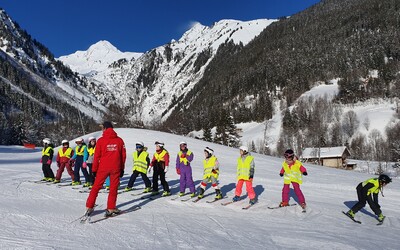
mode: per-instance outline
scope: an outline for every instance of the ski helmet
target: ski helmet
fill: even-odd
[[[155,144],[156,145],[160,147],[161,148],[165,147],[164,146],[164,143],[162,142],[156,141]]]
[[[93,140],[97,140],[96,139],[95,137],[89,137],[88,139],[88,143],[89,142]]]
[[[136,147],[140,146],[138,147],[144,147],[144,143],[140,141],[139,141],[137,142],[136,143]]]
[[[48,144],[52,143],[50,142],[52,141],[48,138],[44,138],[43,141],[43,143]]]
[[[287,158],[293,158],[294,156],[294,151],[291,149],[287,149],[284,154],[284,157]]]
[[[63,140],[62,141],[62,145],[65,144],[69,144],[69,141],[65,139]]]
[[[77,142],[83,143],[84,141],[84,139],[82,138],[77,138],[75,141],[75,143],[79,143]]]
[[[242,145],[242,147],[241,145],[239,149],[241,150],[246,154],[247,154],[249,150],[247,146]]]
[[[181,145],[185,145],[186,147],[187,143],[183,141],[181,141],[180,143],[180,147]]]
[[[209,154],[209,156],[212,156],[214,152],[211,148],[207,147],[203,150]]]
[[[381,174],[379,177],[379,181],[383,183],[386,183],[387,184],[391,182],[392,180],[389,176],[385,174]]]

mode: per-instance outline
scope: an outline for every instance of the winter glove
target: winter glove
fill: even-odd
[[[94,178],[96,177],[96,172],[92,172],[93,179]]]
[[[84,162],[83,161],[82,168],[87,168],[87,164],[88,163]]]
[[[252,177],[248,180],[251,182],[253,182],[253,178]]]
[[[46,164],[51,165],[52,161],[49,159]]]
[[[151,174],[152,168],[152,166],[149,166],[148,170],[148,174]]]
[[[182,158],[186,158],[186,154],[181,154],[180,158],[181,157]]]
[[[124,174],[124,170],[121,170],[120,172],[120,176],[118,177],[122,178]]]
[[[168,166],[165,166],[164,171],[166,174],[168,171]]]
[[[57,167],[60,168],[60,162],[57,162]]]
[[[282,173],[279,174],[282,178],[284,174]]]
[[[307,172],[303,172],[303,175],[306,176],[309,174]]]
[[[42,163],[42,159],[40,159],[40,163]]]
[[[214,169],[213,168],[212,173],[217,174],[218,173],[216,169]]]
[[[176,168],[176,172],[179,176],[180,174],[180,169],[178,168]]]

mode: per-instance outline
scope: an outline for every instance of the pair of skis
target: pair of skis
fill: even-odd
[[[89,223],[90,224],[99,223],[97,222],[103,221],[110,218],[116,217],[123,214],[139,210],[142,207],[138,206],[135,206],[125,210],[122,210],[118,213],[114,213],[108,216],[106,216],[93,220],[92,219],[93,211],[89,213],[87,211],[84,215],[73,221],[74,222],[79,220],[81,224]]]
[[[342,212],[342,213],[352,220],[354,222],[360,224],[362,224],[362,222],[358,220],[357,220],[353,217],[351,216],[347,213],[343,211]],[[385,216],[380,222],[378,219],[378,223],[375,225],[382,225],[385,219]]]
[[[257,203],[251,203],[247,205],[241,208],[244,210],[247,210],[256,204]],[[239,201],[232,201],[234,200],[226,202],[221,203],[222,206],[226,206],[230,204],[238,202]]]

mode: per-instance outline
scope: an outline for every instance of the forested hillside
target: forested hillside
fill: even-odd
[[[220,47],[217,55],[209,65],[202,79],[174,111],[165,124],[166,128],[179,133],[185,133],[191,130],[206,130],[214,126],[224,127],[227,115],[233,117],[234,123],[269,120],[276,111],[277,103],[281,103],[280,108],[283,110],[293,104],[300,95],[317,84],[339,78],[339,96],[331,103],[326,103],[327,108],[367,100],[371,98],[396,98],[400,96],[399,85],[400,35],[399,31],[400,19],[400,2],[395,0],[325,0],[300,13],[271,24],[262,33],[246,46],[242,47],[232,44],[225,44]],[[325,102],[312,100],[300,109],[284,112],[282,146],[296,146],[303,148],[308,146],[345,144],[351,142],[342,129],[344,125],[340,123],[338,140],[332,138],[332,116],[327,120],[322,120],[319,112],[313,112],[315,106],[320,107]],[[179,117],[185,117],[185,123],[177,123]],[[317,129],[310,129],[314,124],[323,124]],[[303,112],[306,118],[295,112]],[[371,72],[378,72],[375,77]],[[325,125],[321,121],[327,121]]]
[[[90,96],[86,91],[87,98],[78,99],[60,88],[57,84],[63,84],[79,94],[86,82],[60,62],[55,60],[51,52],[43,45],[34,39],[15,22],[10,19],[4,10],[0,9],[0,130],[0,144],[7,144],[17,145],[27,141],[40,145],[44,137],[52,138],[55,143],[59,143],[63,139],[69,139],[74,136],[98,129],[95,121],[80,109],[84,106],[98,117],[103,111],[93,106]]]

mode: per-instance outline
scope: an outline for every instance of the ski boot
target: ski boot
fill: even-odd
[[[279,207],[284,207],[289,206],[289,203],[286,201],[282,201],[279,205]]]
[[[151,192],[151,187],[146,187],[143,192],[143,193],[147,193]]]
[[[132,189],[134,188],[130,187],[127,186],[124,190],[126,192],[134,190]]]
[[[151,191],[151,196],[155,196],[159,194],[159,191],[153,191],[152,193]]]
[[[378,215],[378,221],[381,222],[385,219],[385,217],[382,213]]]
[[[352,218],[353,220],[355,216],[355,214],[352,210],[348,210],[350,211],[346,212],[346,215]]]
[[[72,186],[82,185],[81,184],[81,182],[79,181],[74,181],[73,183],[72,181]]]
[[[168,191],[164,191],[161,196],[164,197],[172,195],[170,194],[172,193]]]
[[[257,202],[256,198],[252,198],[254,199],[250,199],[249,204],[252,205],[253,205]]]
[[[181,197],[185,195],[185,193],[183,192],[179,192],[178,196],[179,195]]]
[[[222,199],[222,194],[220,190],[221,189],[216,189],[215,192],[216,190],[216,194],[215,199],[219,199],[217,200]]]
[[[196,197],[196,193],[194,192],[193,193],[192,192],[190,196],[191,198]]]
[[[302,202],[304,203],[301,203],[300,205],[302,209],[306,209],[306,203]]]
[[[233,202],[236,202],[240,200],[240,196],[234,196],[232,199]]]
[[[60,183],[60,180],[55,179],[53,182],[55,184]]]
[[[204,197],[204,192],[206,191],[202,188],[200,188],[200,191],[198,197],[200,199]]]
[[[116,208],[112,210],[108,210],[108,208],[105,213],[105,217],[109,217],[117,215],[121,213],[121,210],[120,210]]]

